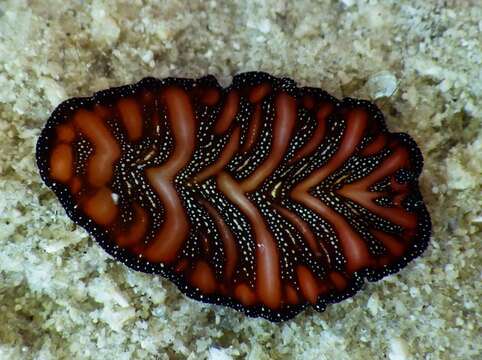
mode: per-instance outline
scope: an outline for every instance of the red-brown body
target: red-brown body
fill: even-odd
[[[176,283],[186,295],[205,301],[228,305],[254,316],[262,316],[274,321],[291,318],[308,303],[322,311],[327,304],[355,294],[365,278],[375,280],[398,270],[425,249],[430,233],[430,219],[421,199],[417,181],[422,165],[421,153],[408,135],[388,133],[378,108],[368,102],[349,99],[339,101],[319,89],[297,87],[291,80],[275,78],[265,73],[247,73],[236,76],[231,87],[223,90],[212,76],[200,79],[146,79],[135,85],[103,91],[91,98],[73,99],[61,104],[49,120],[37,145],[37,159],[42,177],[55,192],[73,220],[85,227],[110,254],[136,270],[164,275]]]

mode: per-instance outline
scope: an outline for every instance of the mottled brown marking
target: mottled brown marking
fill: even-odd
[[[72,125],[68,124],[62,124],[57,126],[56,130],[57,140],[60,142],[70,143],[74,141],[76,136],[74,127]]]
[[[252,88],[249,93],[249,97],[248,98],[251,103],[257,103],[263,100],[272,90],[272,86],[268,83],[264,83],[257,85]]]
[[[384,134],[379,134],[376,138],[367,145],[360,153],[361,155],[366,156],[370,156],[375,154],[385,148],[387,140],[386,139],[386,135]]]
[[[120,156],[120,148],[116,139],[110,130],[103,122],[101,118],[95,113],[80,109],[74,116],[74,122],[76,126],[88,139],[91,143],[94,149],[94,153],[90,158],[88,162],[87,173],[87,178],[90,184],[95,187],[100,187],[105,185],[112,179],[114,164]]]
[[[82,186],[82,181],[80,177],[76,176],[72,178],[72,179],[70,182],[70,189],[71,193],[75,195],[76,194],[81,190]]]
[[[220,91],[217,89],[212,88],[208,88],[206,89],[201,89],[201,92],[200,99],[202,103],[208,106],[212,106],[216,105],[219,101],[221,96]]]
[[[373,200],[378,197],[386,194],[372,192],[368,190],[372,185],[381,180],[388,175],[392,174],[398,169],[408,163],[408,152],[405,148],[397,147],[393,153],[383,161],[381,165],[369,175],[353,183],[346,185],[338,191],[341,195],[351,199],[374,213],[387,219],[394,223],[406,228],[414,228],[417,223],[417,218],[415,214],[408,212],[401,207],[396,207],[390,208],[378,206]]]
[[[117,206],[114,203],[112,197],[112,192],[106,187],[101,187],[92,195],[87,196],[82,202],[82,208],[86,215],[94,220],[97,224],[101,225],[106,226],[113,222],[117,216],[118,210]]]
[[[312,252],[316,257],[323,257],[323,262],[324,260],[326,266],[330,266],[330,256],[328,251],[323,243],[323,239],[318,239],[310,228],[308,224],[296,214],[276,204],[271,205],[284,216],[289,222],[293,224],[298,231],[303,235],[303,238],[308,246]]]
[[[192,156],[195,145],[195,135],[196,123],[190,99],[185,91],[175,86],[164,90],[162,94],[162,98],[167,108],[168,119],[175,142],[175,148],[165,163],[161,166],[147,169],[146,174],[150,184],[152,185],[165,209],[165,216],[164,221],[155,238],[148,246],[144,253],[148,260],[154,262],[172,262],[176,257],[185,240],[189,230],[189,224],[183,206],[172,181],[176,174],[187,165]]]
[[[299,285],[302,293],[305,298],[312,304],[316,304],[318,296],[319,290],[316,278],[312,273],[307,267],[303,265],[299,265],[296,269],[298,280]]]
[[[262,110],[260,105],[256,105],[253,112],[249,125],[247,132],[246,138],[241,148],[241,152],[247,152],[251,150],[255,144],[258,139],[259,135],[261,131],[262,123]]]
[[[207,262],[203,260],[199,260],[196,264],[190,278],[191,283],[195,286],[199,288],[203,293],[208,294],[215,292],[217,288],[217,284],[213,270]]]
[[[216,180],[219,188],[228,198],[232,202],[237,205],[250,221],[252,226],[256,243],[256,272],[257,276],[256,283],[256,292],[261,302],[273,309],[277,309],[281,304],[281,281],[280,272],[279,255],[276,243],[271,232],[267,227],[261,215],[256,207],[247,199],[240,186],[227,173],[221,173]]]
[[[213,219],[216,226],[221,236],[223,242],[226,260],[225,261],[224,271],[225,275],[225,282],[229,281],[233,276],[237,264],[238,258],[238,252],[236,242],[231,231],[223,219],[221,215],[208,201],[201,199],[199,201],[202,206],[205,207],[209,214]]]
[[[286,303],[293,305],[298,304],[300,301],[300,299],[297,292],[295,288],[289,284],[286,284],[285,287],[285,295]]]
[[[396,257],[402,256],[406,250],[408,244],[402,242],[401,239],[380,230],[375,229],[371,229],[370,232],[380,241],[381,241],[390,254]]]
[[[235,91],[231,91],[227,96],[222,108],[220,115],[217,120],[213,130],[215,134],[223,134],[228,130],[232,123],[238,111],[239,105],[239,94]]]
[[[72,147],[69,145],[61,143],[63,144],[56,145],[52,152],[50,160],[50,176],[54,179],[58,181],[63,183],[67,183],[71,178],[73,174],[74,168]]]
[[[142,241],[146,233],[149,224],[149,220],[147,212],[139,204],[135,203],[133,204],[134,214],[134,218],[131,224],[123,231],[117,236],[117,242],[120,247],[128,247],[137,244]]]
[[[194,177],[194,181],[199,183],[216,174],[220,172],[228,163],[233,157],[238,149],[240,136],[241,132],[238,126],[233,132],[228,142],[224,148],[221,152],[218,158],[215,162],[204,169],[198,174]]]
[[[268,156],[262,164],[246,179],[241,182],[240,185],[244,192],[249,192],[257,189],[260,185],[276,168],[279,164],[287,150],[296,122],[296,102],[294,98],[285,93],[281,93],[276,97],[275,104],[275,116],[273,134],[273,138],[270,151]]]
[[[348,284],[346,279],[343,275],[338,272],[332,272],[329,274],[329,278],[333,285],[335,286],[336,290],[341,291],[345,290]]]
[[[323,104],[318,111],[316,117],[317,122],[317,126],[311,137],[293,156],[289,161],[289,163],[294,163],[307,156],[314,152],[321,144],[325,136],[326,130],[326,122],[328,117],[333,110],[333,106],[329,104]]]
[[[121,117],[122,122],[127,132],[128,139],[132,141],[136,141],[140,139],[142,135],[143,125],[143,119],[142,115],[141,110],[136,100],[127,98],[118,101],[117,106],[119,110]]]
[[[254,305],[257,301],[257,298],[255,292],[247,285],[243,283],[241,284],[240,284],[235,287],[234,296],[237,300],[241,302],[244,306],[250,306]]]
[[[315,104],[315,99],[311,96],[307,96],[309,95],[305,96],[304,96],[302,100],[303,106],[308,109],[311,110],[314,108]]]

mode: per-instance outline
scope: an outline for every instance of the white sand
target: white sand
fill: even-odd
[[[178,359],[480,359],[481,355],[482,151],[482,7],[480,1],[375,1],[279,1],[163,1],[163,5],[142,5],[151,1],[124,1],[5,0],[0,2],[0,359],[133,359],[137,358]],[[278,325],[246,317],[235,311],[188,300],[169,281],[133,272],[105,255],[84,230],[73,225],[54,196],[41,182],[34,161],[34,146],[40,130],[53,108],[68,97],[90,95],[93,91],[136,81],[145,76],[200,76],[211,72],[227,84],[232,74],[249,70],[262,70],[296,79],[302,85],[321,86],[337,97],[348,96],[377,99],[391,130],[408,132],[418,141],[427,162],[420,183],[433,219],[434,237],[426,253],[397,275],[368,286],[353,299],[332,306],[323,314],[309,310],[292,320]],[[435,4],[447,3],[445,10]]]

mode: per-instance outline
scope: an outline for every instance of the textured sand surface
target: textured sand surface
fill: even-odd
[[[281,0],[217,1],[118,1],[8,0],[0,2],[0,359],[134,359],[138,358],[175,359],[481,359],[482,179],[482,8],[479,1],[373,1],[285,1]],[[200,76],[211,72],[228,85],[231,74],[250,70],[260,70],[296,79],[300,85],[320,86],[337,97],[350,96],[374,100],[386,115],[390,130],[409,132],[419,144],[427,161],[420,182],[433,220],[433,238],[426,253],[398,274],[368,285],[354,298],[332,306],[322,314],[308,310],[293,320],[280,324],[249,318],[230,309],[206,305],[185,298],[170,282],[134,272],[107,257],[84,230],[73,225],[52,193],[41,183],[34,161],[34,146],[40,130],[53,108],[68,97],[89,95],[94,91],[139,80],[145,76]]]

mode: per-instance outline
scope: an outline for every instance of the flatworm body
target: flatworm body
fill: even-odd
[[[326,305],[354,295],[366,279],[374,281],[399,270],[426,248],[431,231],[430,219],[418,188],[418,179],[423,163],[421,152],[408,134],[388,132],[381,112],[370,102],[347,98],[339,101],[320,89],[299,87],[290,79],[273,77],[265,73],[251,72],[235,76],[231,86],[223,89],[212,75],[197,80],[176,78],[159,79],[147,78],[136,84],[102,91],[89,98],[76,98],[65,101],[52,113],[37,143],[37,161],[42,179],[55,193],[73,221],[85,228],[109,254],[135,270],[162,275],[172,281],[189,297],[206,302],[230,306],[251,316],[261,316],[273,321],[287,320],[309,305],[322,312]]]

